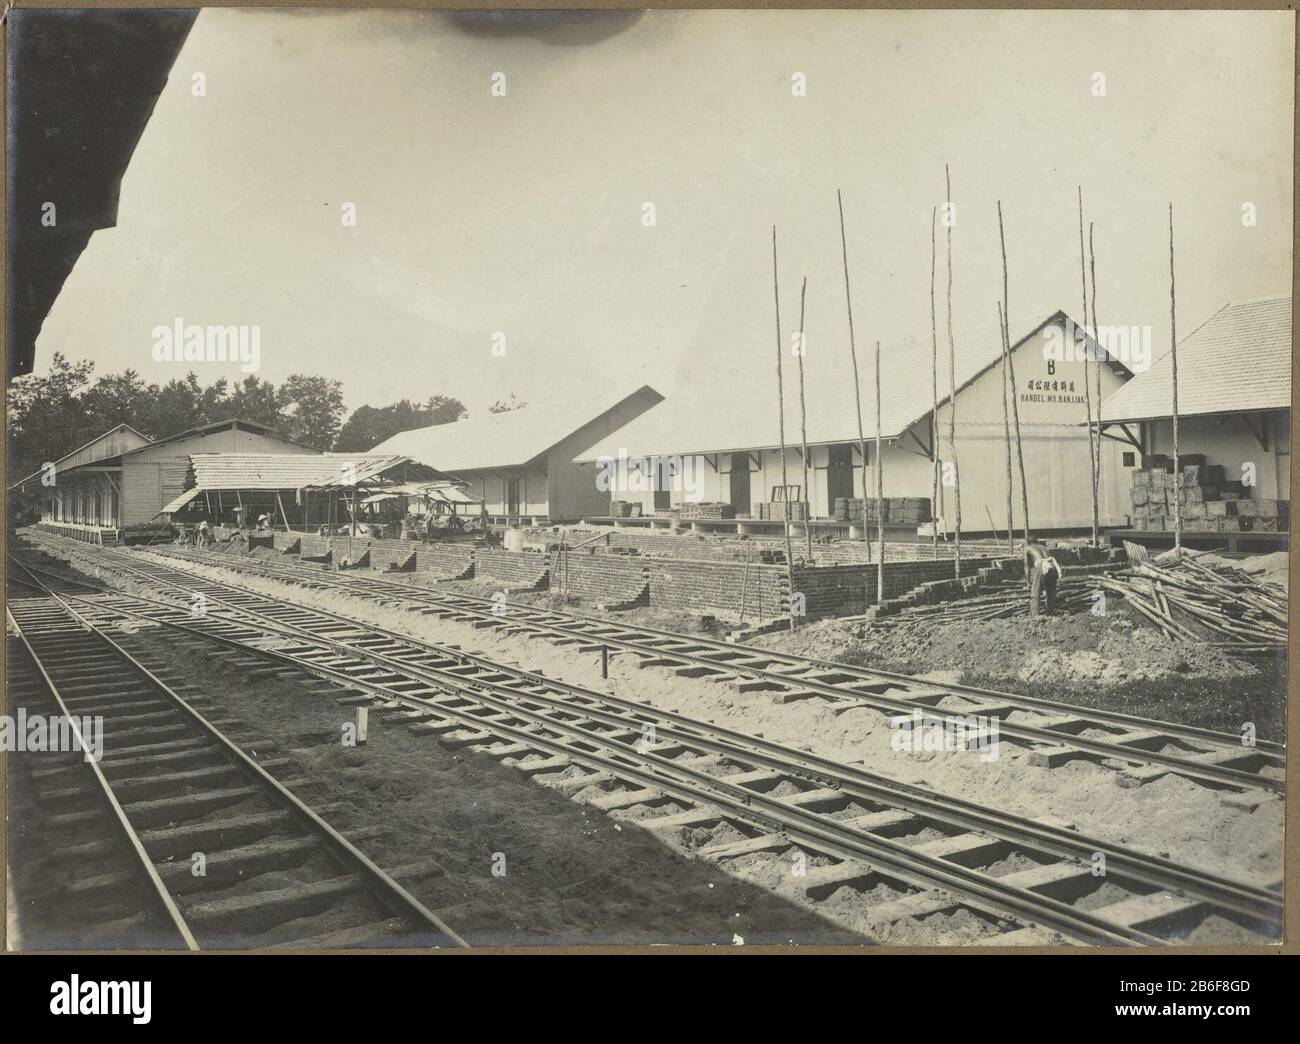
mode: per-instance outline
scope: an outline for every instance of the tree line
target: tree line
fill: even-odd
[[[8,431],[7,476],[10,485],[122,423],[153,439],[205,425],[236,418],[267,426],[292,441],[320,450],[365,452],[400,431],[459,420],[469,415],[464,403],[453,397],[433,394],[421,404],[405,399],[384,407],[361,406],[346,418],[341,381],[308,374],[292,374],[279,386],[250,374],[235,383],[223,378],[202,386],[193,371],[162,384],[149,383],[135,370],[95,377],[92,361],[72,361],[55,352],[48,373],[26,375],[11,382],[6,392]],[[511,395],[510,402],[496,402],[488,412],[499,413],[527,405]]]

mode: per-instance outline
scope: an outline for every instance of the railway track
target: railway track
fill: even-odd
[[[887,715],[997,719],[1000,737],[1030,747],[1035,762],[1049,768],[1081,758],[1121,765],[1141,782],[1168,771],[1210,787],[1285,793],[1285,753],[1283,744],[1260,740],[1247,747],[1239,736],[1028,696],[948,683],[941,684],[910,676],[651,628],[443,590],[432,590],[394,580],[294,566],[170,546],[150,549],[157,555],[275,578],[319,590],[335,591],[387,603],[398,602],[423,613],[512,634],[538,634],[554,642],[597,651],[602,648],[637,656],[642,665],[674,668],[681,675],[734,683],[741,692],[762,692],[782,702],[807,698],[825,699],[844,707],[869,706]],[[142,556],[116,551],[140,563]]]
[[[464,940],[399,884],[439,872],[435,863],[401,867],[390,876],[353,844],[377,830],[366,826],[346,838],[291,792],[293,766],[266,741],[231,738],[243,723],[216,718],[207,700],[176,687],[152,671],[87,616],[85,598],[66,594],[77,582],[26,571],[24,581],[42,595],[8,601],[9,706],[70,723],[82,750],[99,748],[97,759],[76,751],[26,756],[23,792],[29,797],[28,814],[39,812],[40,837],[32,845],[46,908],[75,907],[81,928],[74,930],[66,917],[52,932],[27,932],[28,940],[53,936],[59,945],[129,945],[192,949],[283,945],[310,940],[352,945],[380,941],[413,946],[464,946]]]
[[[168,598],[105,594],[86,601],[85,612],[103,624],[125,616],[226,645],[332,681],[346,699],[376,701],[385,713],[451,746],[474,748],[532,775],[567,775],[564,785],[607,811],[622,810],[651,830],[728,830],[727,840],[702,845],[700,855],[723,862],[759,853],[806,853],[816,861],[804,881],[806,894],[814,898],[846,886],[862,892],[883,884],[897,897],[872,913],[884,922],[968,907],[996,920],[1008,941],[1042,940],[1041,928],[1081,942],[1152,944],[1178,937],[1206,916],[1223,915],[1268,937],[1280,922],[1281,900],[1276,892],[1176,865],[1163,859],[886,779],[791,748],[347,619],[195,576],[184,571],[113,551],[110,568]],[[1105,882],[1123,894],[1098,909],[1087,899],[1097,889],[1097,854],[1106,861]],[[197,619],[189,611],[199,594],[206,609]],[[272,636],[279,640],[274,650],[250,642]]]

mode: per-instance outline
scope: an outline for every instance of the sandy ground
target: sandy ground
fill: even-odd
[[[1037,819],[1068,825],[1095,837],[1166,856],[1178,862],[1268,885],[1282,876],[1283,800],[1270,797],[1251,813],[1225,803],[1219,792],[1171,775],[1137,786],[1125,786],[1120,773],[1082,760],[1052,770],[1029,765],[1028,752],[1003,741],[996,760],[987,760],[987,751],[903,752],[891,750],[892,731],[885,715],[866,708],[836,714],[831,704],[816,698],[782,705],[764,693],[738,693],[731,685],[679,677],[664,668],[639,669],[634,658],[614,656],[608,682],[601,682],[598,656],[538,640],[498,635],[462,624],[377,606],[373,602],[308,591],[269,579],[243,577],[248,587],[371,622],[436,643],[452,644],[573,682],[792,745],[847,763],[860,763],[872,771]],[[230,580],[230,575],[212,569],[209,575]]]
[[[951,681],[1045,697],[1134,715],[1236,733],[1247,720],[1255,724],[1259,737],[1279,742],[1285,738],[1285,659],[1281,657],[1235,657],[1197,643],[1169,642],[1120,608],[1101,618],[1084,613],[1037,620],[1008,620],[939,624],[916,621],[867,630],[841,621],[821,621],[793,633],[760,636],[754,644],[909,674],[942,673]]]

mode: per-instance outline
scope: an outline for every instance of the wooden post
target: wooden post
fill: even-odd
[[[291,531],[287,518],[287,516],[280,496],[280,492],[277,490],[275,494],[276,498],[276,502],[280,509],[282,520],[284,523],[287,532]]]
[[[1172,375],[1172,434],[1175,487],[1174,508],[1174,545],[1176,552],[1181,550],[1182,523],[1180,498],[1181,490],[1181,470],[1179,448],[1179,418],[1176,317],[1173,209],[1170,201],[1169,208],[1170,275],[1171,352]]]
[[[878,508],[878,537],[880,545],[880,551],[877,561],[877,605],[882,604],[884,599],[885,538],[883,487],[882,425],[881,386],[881,342],[877,339],[875,349],[876,434],[875,440],[876,454],[876,481]]]
[[[871,558],[870,545],[870,535],[866,525],[866,505],[868,497],[867,482],[867,449],[864,432],[860,393],[860,383],[856,352],[852,311],[846,236],[841,192],[837,190],[841,230],[843,265],[844,270],[850,347],[852,365],[863,480],[863,515],[862,522],[863,538],[868,550],[868,562]],[[864,615],[870,600],[870,592],[865,587],[866,580],[864,575]]]
[[[954,575],[959,578],[961,574],[961,508],[960,473],[955,439],[956,435],[956,419],[955,346],[952,319],[952,269],[951,232],[953,221],[950,175],[948,165],[945,163],[945,174],[947,198],[949,209],[947,228],[947,324],[950,359],[949,373],[950,379],[950,392],[949,401],[950,421],[949,430],[950,452],[954,473],[954,500],[955,510],[954,531],[955,535],[954,552]]]
[[[938,452],[939,437],[938,418],[939,397],[938,390],[937,321],[936,292],[936,262],[937,248],[935,230],[936,208],[932,208],[931,237],[931,265],[930,298],[932,326],[932,401],[931,424],[931,453],[933,469],[931,521],[932,535],[932,558],[938,559],[938,544],[937,523],[942,514],[941,501],[940,462]]]
[[[788,494],[788,482],[784,428],[783,377],[782,362],[783,346],[781,334],[779,308],[779,281],[777,261],[777,243],[776,226],[773,225],[773,258],[774,292],[777,352],[778,411],[782,482],[783,492]],[[790,631],[795,629],[793,606],[792,555],[789,520],[789,500],[785,499],[783,505],[783,526],[787,555],[787,584],[791,600],[789,619]]]
[[[1094,372],[1096,384],[1097,420],[1096,453],[1096,466],[1093,477],[1094,488],[1093,501],[1095,544],[1099,545],[1099,514],[1100,488],[1102,476],[1102,437],[1101,414],[1102,390],[1101,380],[1102,366],[1108,354],[1100,342],[1100,327],[1098,322],[1096,306],[1095,254],[1093,248],[1093,226],[1090,221],[1088,240],[1091,293],[1091,314],[1093,329],[1093,339],[1101,353],[1095,361]]]
[[[1101,447],[1094,442],[1093,417],[1089,373],[1089,355],[1085,340],[1084,351],[1084,381],[1090,473],[1092,485],[1092,544],[1097,547],[1099,542],[1098,477],[1098,458]],[[1088,292],[1084,250],[1082,197],[1080,184],[1078,191],[1078,198],[1080,261],[1083,311],[1082,315],[1085,339],[1088,335]],[[1101,430],[1098,416],[1098,435]],[[1093,322],[1095,328],[1096,319],[1094,313]]]
[[[986,510],[995,544],[999,538],[993,518],[991,514],[991,510],[986,503]]]
[[[807,281],[806,275],[802,281],[799,335],[799,353],[797,357],[798,365],[801,423],[802,463],[803,490],[805,509],[804,525],[806,538],[806,550],[807,562],[811,565],[813,561],[811,537],[811,493],[809,485],[809,472],[808,449],[806,429],[806,409],[803,354],[806,348],[806,340],[804,332],[806,287]]]
[[[1015,384],[1014,361],[1010,346],[1009,317],[1008,278],[1003,220],[1000,201],[997,202],[1003,275],[1003,312],[1004,334],[1009,375],[1011,384],[1011,396],[1021,488],[1025,547],[1027,548],[1030,540],[1030,521],[1027,490],[1020,425],[1018,413],[1018,394]]]
[[[999,301],[997,306],[1000,338],[1002,345],[1002,396],[1003,402],[1007,500],[1008,554],[1014,554],[1013,483],[1009,395],[1014,396],[1015,392],[1014,383],[1008,376],[1009,346],[1009,334],[1001,304]]]

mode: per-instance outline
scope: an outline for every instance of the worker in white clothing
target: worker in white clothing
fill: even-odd
[[[1053,615],[1055,608],[1057,586],[1062,573],[1060,565],[1050,553],[1046,546],[1040,543],[1032,543],[1026,546],[1025,555],[1026,578],[1030,588],[1030,619],[1039,617],[1040,596],[1045,596],[1047,615]]]

